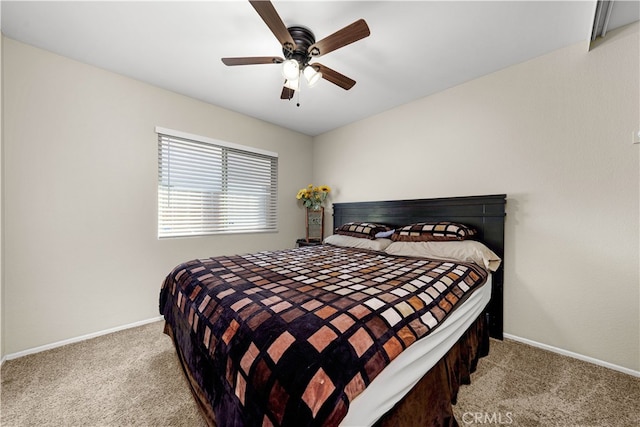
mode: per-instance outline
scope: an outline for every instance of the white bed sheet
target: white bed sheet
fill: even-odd
[[[448,351],[458,340],[483,311],[491,297],[491,275],[488,276],[487,283],[477,290],[442,323],[436,330],[407,348],[382,371],[366,389],[351,402],[347,415],[341,422],[340,427],[358,427],[371,426],[409,392],[413,387]]]

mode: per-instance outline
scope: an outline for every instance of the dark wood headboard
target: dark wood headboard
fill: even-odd
[[[347,222],[358,221],[374,222],[396,227],[418,222],[431,221],[450,221],[457,222],[474,227],[478,232],[477,239],[483,242],[503,260],[499,269],[492,274],[492,297],[487,309],[487,314],[491,336],[498,339],[503,339],[503,299],[504,233],[506,194],[496,195],[405,200],[356,202],[350,203],[333,203],[333,219],[334,229]]]

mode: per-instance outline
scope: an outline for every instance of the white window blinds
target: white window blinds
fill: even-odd
[[[206,235],[224,233],[277,231],[277,179],[278,159],[277,154],[178,132],[157,128],[158,138],[158,238]]]

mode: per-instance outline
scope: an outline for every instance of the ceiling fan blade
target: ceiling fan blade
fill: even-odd
[[[283,62],[283,58],[277,57],[233,57],[231,58],[223,58],[221,59],[224,64],[228,66],[244,65],[265,64],[275,64]]]
[[[296,44],[284,23],[270,1],[260,0],[249,0],[250,3],[281,44],[284,49],[289,50],[293,52],[296,48]]]
[[[284,100],[290,100],[293,98],[295,91],[295,90],[285,87],[284,86],[280,98]]]
[[[353,87],[356,83],[356,81],[330,68],[318,63],[311,64],[311,65],[318,68],[322,74],[322,78],[329,81],[346,90],[348,90]]]
[[[370,35],[370,31],[368,26],[364,19],[360,19],[317,42],[309,47],[308,51],[313,57],[318,57],[357,41]]]

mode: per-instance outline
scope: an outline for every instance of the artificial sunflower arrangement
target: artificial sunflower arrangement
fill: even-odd
[[[297,200],[302,200],[303,206],[312,210],[319,210],[323,203],[327,197],[331,190],[329,186],[324,185],[320,186],[314,186],[311,184],[304,188],[299,190],[296,196]]]

